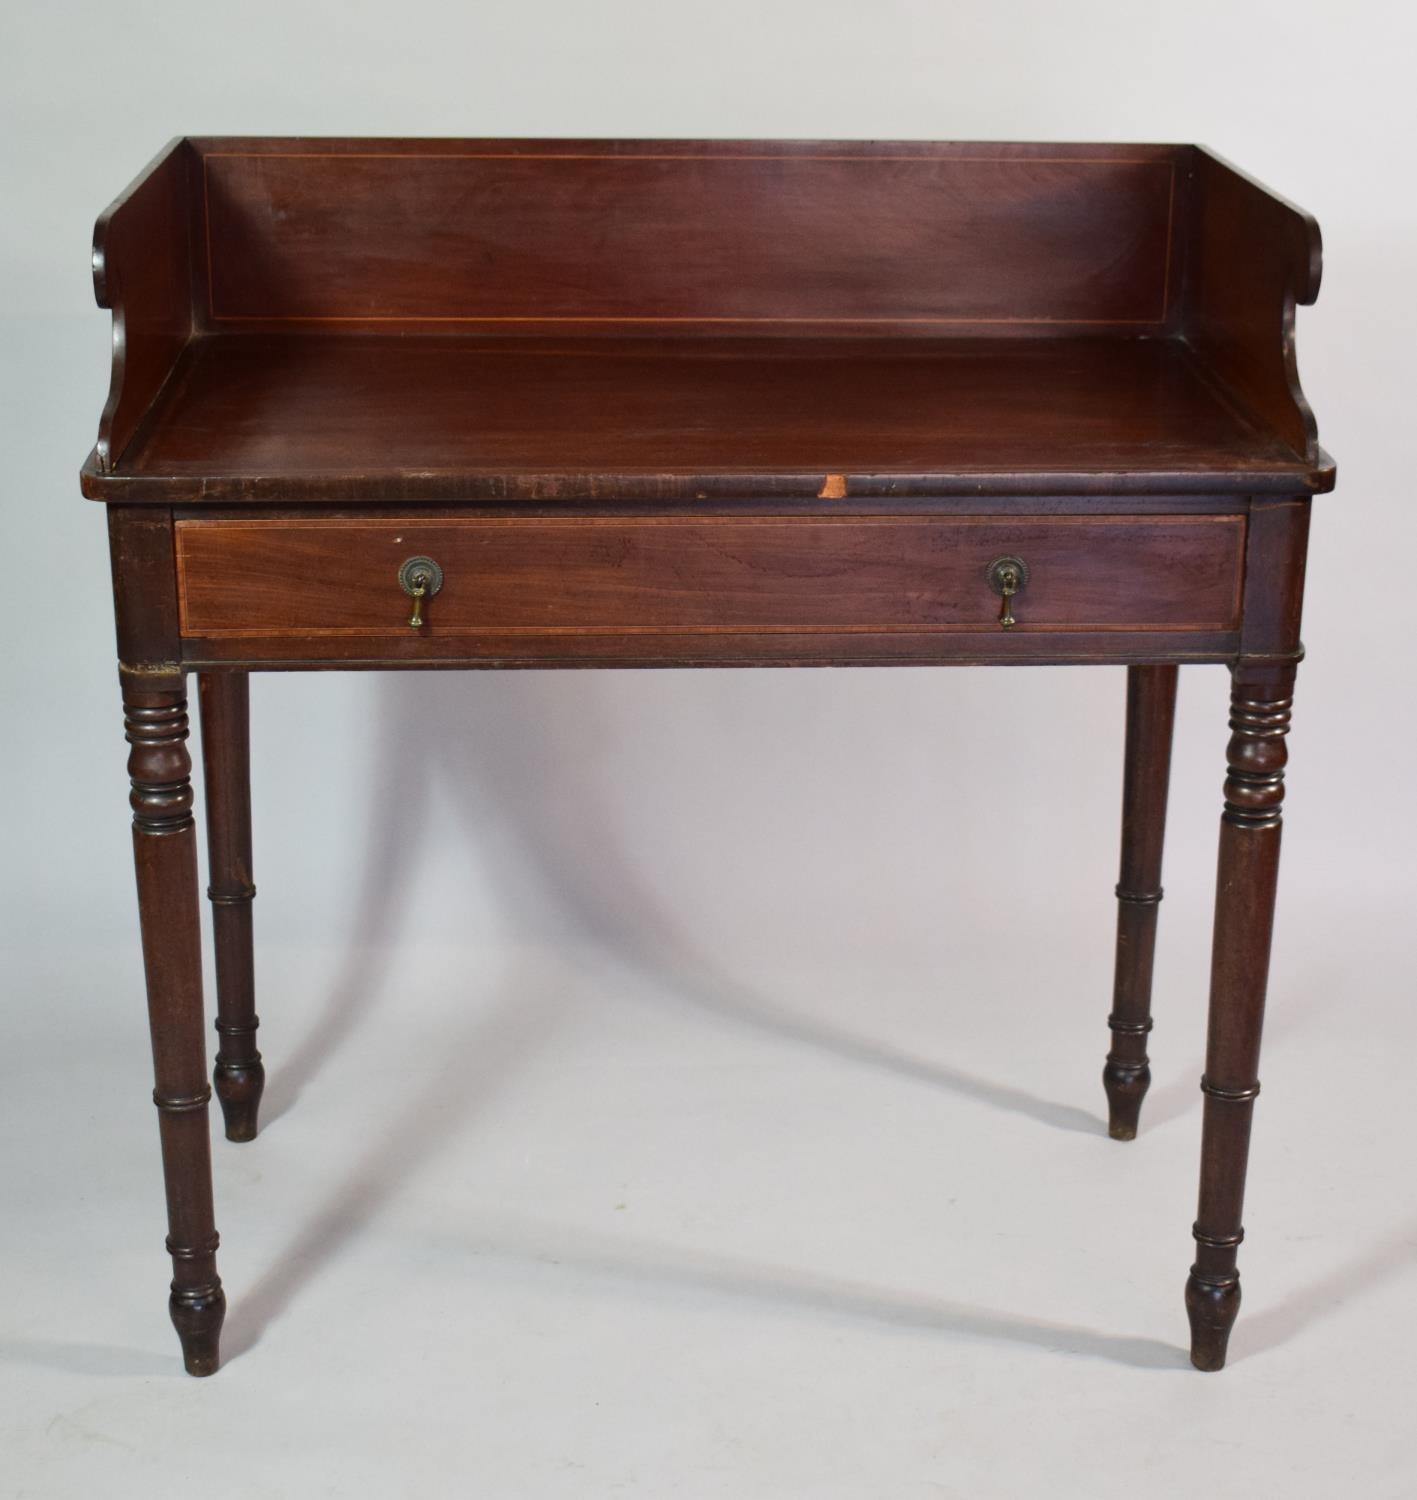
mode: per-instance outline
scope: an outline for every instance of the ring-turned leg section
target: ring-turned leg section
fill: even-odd
[[[218,1047],[212,1080],[224,1117],[226,1139],[248,1142],[256,1137],[259,1106],[265,1083],[264,1067],[256,1042],[259,1022],[254,999],[252,845],[249,764],[249,678],[246,672],[201,673],[199,687],[210,881],[216,967]]]
[[[1109,1108],[1109,1135],[1116,1140],[1132,1140],[1137,1133],[1140,1107],[1151,1081],[1146,1038],[1152,1027],[1151,996],[1158,907],[1162,898],[1161,873],[1178,670],[1175,666],[1135,666],[1128,669],[1123,807],[1113,1005],[1108,1021],[1113,1038],[1102,1075]]]
[[[197,863],[185,693],[178,691],[138,691],[125,682],[124,698],[138,899],[169,1227],[167,1246],[173,1264],[170,1309],[190,1375],[209,1375],[217,1369],[225,1301],[215,1261],[218,1242],[213,1207],[202,987]]]
[[[1258,1063],[1269,963],[1281,834],[1281,817],[1294,670],[1237,669],[1233,677],[1227,776],[1220,837],[1204,1095],[1204,1116],[1198,1217],[1193,1230],[1198,1252],[1185,1289],[1192,1334],[1191,1362],[1201,1370],[1221,1370],[1241,1298],[1236,1252],[1243,1238],[1242,1213],[1253,1104],[1259,1090]]]

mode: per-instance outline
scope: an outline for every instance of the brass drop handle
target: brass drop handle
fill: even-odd
[[[404,593],[413,600],[413,609],[406,623],[412,628],[419,629],[426,623],[423,614],[425,601],[438,593],[443,586],[443,573],[441,567],[431,558],[420,556],[407,559],[399,568],[398,581]]]
[[[1017,622],[1012,612],[1012,600],[1018,590],[1019,582],[1017,570],[1010,566],[1006,566],[999,571],[999,582],[1001,597],[999,621],[1002,628],[1010,628]]]
[[[998,622],[1002,629],[1010,629],[1018,623],[1013,613],[1013,599],[1027,584],[1030,570],[1020,557],[1010,555],[998,558],[990,564],[987,575],[990,587],[1001,596],[1001,601]]]

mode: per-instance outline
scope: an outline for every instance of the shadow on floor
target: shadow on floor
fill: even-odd
[[[486,1238],[478,1237],[477,1250],[545,1263],[551,1271],[566,1265],[633,1282],[637,1289],[656,1286],[694,1290],[769,1304],[778,1312],[805,1312],[866,1321],[912,1331],[1030,1345],[1053,1353],[1101,1360],[1144,1369],[1160,1370],[1190,1368],[1187,1350],[1157,1340],[1114,1334],[1017,1313],[852,1282],[815,1273],[616,1237],[596,1237],[583,1230],[507,1222],[489,1225]]]
[[[634,969],[665,1002],[692,1006],[862,1066],[878,1068],[1061,1129],[1093,1134],[1105,1129],[1105,1116],[910,1053],[861,1031],[849,1030],[787,1008],[729,971],[686,932],[627,857],[594,778],[584,777],[567,796],[567,780],[576,776],[577,748],[610,736],[601,698],[559,691],[551,674],[525,673],[504,684],[493,715],[478,715],[478,698],[431,692],[413,676],[391,674],[378,680],[381,703],[373,715],[380,738],[367,805],[374,809],[355,910],[356,942],[317,1019],[290,1056],[272,1061],[263,1121],[273,1125],[347,1038],[363,1025],[384,983],[406,914],[419,841],[434,836],[434,803],[453,810],[473,847],[491,850],[509,926],[526,928],[528,915],[550,943],[562,937],[604,952],[607,963]],[[889,944],[890,912],[878,912],[882,944]]]
[[[1314,1324],[1334,1314],[1355,1298],[1371,1293],[1401,1275],[1417,1273],[1417,1219],[1411,1219],[1371,1245],[1357,1248],[1354,1254],[1311,1282],[1302,1285],[1277,1303],[1247,1312],[1242,1305],[1241,1322],[1240,1353],[1252,1356],[1275,1349]]]
[[[368,805],[373,811],[353,925],[358,940],[310,1029],[289,1057],[271,1059],[265,1125],[274,1124],[347,1039],[368,1022],[391,977],[389,970],[406,918],[419,840],[435,836],[435,808],[450,810],[495,872],[510,924],[552,944],[560,937],[603,953],[607,964],[631,968],[662,1002],[687,1005],[809,1048],[1069,1131],[1103,1134],[1105,1117],[913,1054],[872,1036],[793,1011],[753,988],[695,945],[625,854],[594,777],[577,778],[581,749],[610,734],[601,697],[565,693],[551,676],[528,672],[498,693],[495,714],[478,714],[482,696],[430,691],[411,674],[380,678],[380,703],[372,714],[380,739]],[[298,1294],[506,1081],[558,1017],[558,997],[512,983],[514,999],[446,1041],[444,1068],[395,1121],[379,1125],[375,1142],[228,1315],[227,1356],[249,1349]],[[907,1326],[1029,1343],[1049,1350],[1157,1369],[1184,1367],[1185,1352],[1170,1345],[756,1266],[615,1241],[598,1244],[570,1235],[555,1240],[555,1255],[611,1273],[711,1289]],[[1194,1086],[1169,1085],[1147,1103],[1146,1124],[1162,1124],[1198,1103]],[[1286,1337],[1298,1304],[1268,1314],[1269,1338]]]

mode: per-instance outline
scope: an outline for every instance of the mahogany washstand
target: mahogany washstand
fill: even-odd
[[[1196,1257],[1185,1290],[1196,1366],[1219,1370],[1240,1299],[1236,1260],[1271,934],[1310,501],[1335,481],[1296,375],[1293,314],[1318,293],[1321,248],[1316,222],[1200,147],[1055,144],[177,139],[98,220],[93,253],[97,300],[114,314],[112,386],[81,488],[108,507],[141,922],[174,1277],[170,1305],[190,1373],[215,1371],[225,1302],[217,1271],[186,676],[198,674],[218,984],[214,1084],[231,1141],[254,1137],[263,1082],[253,990],[247,673],[261,669],[1107,663],[1129,668],[1116,971],[1105,1079],[1112,1137],[1132,1139],[1149,1078],[1146,1044],[1177,667],[1221,663],[1233,677],[1210,997]]]

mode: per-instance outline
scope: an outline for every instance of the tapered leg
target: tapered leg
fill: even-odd
[[[1198,1218],[1193,1230],[1198,1252],[1185,1289],[1192,1334],[1191,1362],[1201,1370],[1217,1370],[1224,1367],[1228,1338],[1241,1302],[1236,1250],[1243,1239],[1242,1213],[1253,1103],[1259,1091],[1258,1062],[1267,983],[1281,835],[1281,809],[1294,669],[1238,669],[1233,677],[1227,776],[1220,836],[1206,1062],[1201,1087],[1205,1096]]]
[[[216,1266],[217,1237],[213,1207],[202,987],[197,864],[185,694],[180,691],[138,691],[125,684],[124,699],[139,910],[168,1215],[167,1247],[174,1267],[169,1310],[181,1342],[186,1369],[192,1375],[210,1375],[217,1367],[225,1300]]]
[[[1102,1075],[1109,1108],[1109,1134],[1114,1140],[1132,1140],[1137,1132],[1140,1107],[1151,1080],[1146,1046],[1151,1026],[1151,992],[1158,907],[1162,898],[1161,871],[1178,670],[1175,666],[1129,667],[1128,677],[1120,875],[1116,893],[1119,902],[1113,1003],[1108,1022],[1113,1038]]]
[[[256,1137],[258,1112],[265,1081],[263,1064],[256,1042],[259,1021],[255,1010],[252,919],[253,886],[249,762],[249,678],[245,672],[201,673],[199,687],[210,881],[216,964],[218,1046],[213,1078],[229,1141],[250,1141]]]

